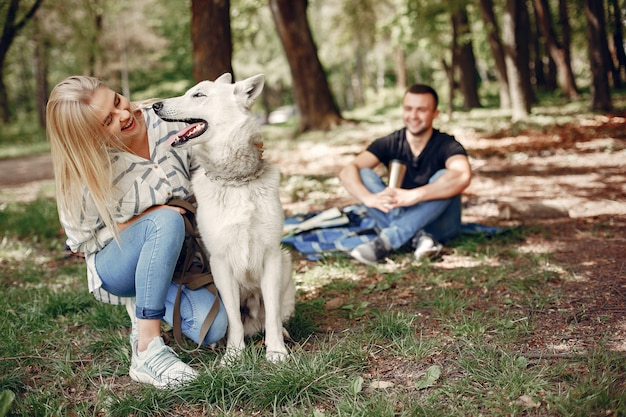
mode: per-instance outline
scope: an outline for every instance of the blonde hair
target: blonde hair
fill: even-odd
[[[51,92],[46,111],[47,136],[50,144],[55,176],[57,205],[66,225],[78,228],[85,213],[84,200],[87,189],[97,211],[105,225],[117,239],[119,235],[117,226],[113,218],[112,207],[113,193],[111,161],[107,148],[124,149],[121,141],[107,133],[102,122],[97,117],[91,102],[95,92],[101,88],[108,88],[103,82],[93,77],[79,76],[72,76],[59,83]]]

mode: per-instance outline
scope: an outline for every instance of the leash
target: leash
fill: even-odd
[[[185,225],[186,237],[176,267],[172,281],[179,285],[174,305],[173,318],[173,332],[176,342],[181,349],[189,353],[196,351],[201,347],[204,340],[219,311],[220,305],[219,295],[212,276],[208,259],[200,242],[195,218],[196,210],[192,200],[173,199],[169,201],[167,205],[182,208],[187,212],[183,215]],[[180,311],[181,294],[183,285],[192,291],[204,287],[215,296],[213,303],[201,326],[198,346],[192,350],[188,350],[182,347],[182,323]]]

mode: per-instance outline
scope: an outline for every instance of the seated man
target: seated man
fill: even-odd
[[[437,93],[431,87],[418,84],[412,86],[405,92],[402,103],[404,128],[376,140],[341,171],[339,177],[348,192],[366,206],[380,230],[376,238],[355,248],[350,255],[359,261],[368,264],[375,264],[385,258],[390,251],[398,249],[410,241],[416,246],[415,257],[418,261],[425,256],[439,253],[444,242],[459,234],[461,219],[461,194],[471,181],[471,170],[467,154],[463,146],[452,137],[433,128],[432,123],[439,113]],[[373,169],[381,163],[388,166],[392,160],[399,160],[406,165],[406,174],[399,188],[387,187]]]

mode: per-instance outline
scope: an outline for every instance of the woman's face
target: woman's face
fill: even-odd
[[[145,139],[147,134],[146,128],[142,118],[138,118],[132,111],[129,100],[125,97],[107,88],[98,88],[91,99],[91,104],[94,108],[98,119],[102,124],[107,132],[113,137],[119,138],[124,144],[129,145]]]

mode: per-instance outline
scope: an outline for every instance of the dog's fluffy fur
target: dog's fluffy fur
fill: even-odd
[[[294,311],[295,293],[290,256],[280,245],[284,218],[279,196],[279,170],[261,158],[262,139],[258,123],[250,108],[263,88],[264,75],[257,75],[233,84],[230,74],[224,74],[214,82],[204,81],[189,89],[184,95],[154,104],[153,108],[161,118],[171,121],[186,121],[192,125],[178,133],[172,144],[179,147],[193,146],[194,160],[202,168],[192,176],[192,187],[198,203],[197,218],[199,232],[209,254],[211,269],[229,320],[226,359],[238,356],[244,346],[244,337],[265,329],[266,358],[271,361],[282,360],[287,354],[283,333],[283,323]]]

